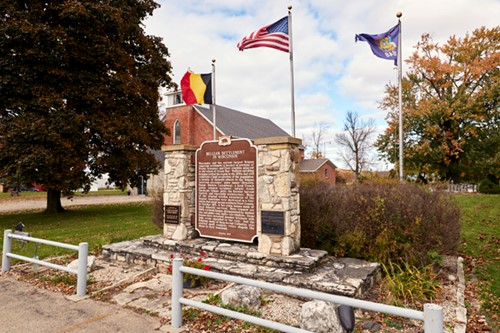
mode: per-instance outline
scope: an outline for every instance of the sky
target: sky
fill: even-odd
[[[375,57],[366,42],[355,42],[355,33],[380,34],[397,24],[397,13],[402,12],[402,55],[404,60],[414,52],[414,47],[424,33],[429,33],[434,41],[442,45],[451,36],[463,37],[481,26],[494,27],[499,24],[500,0],[350,0],[156,0],[161,5],[144,23],[146,33],[160,37],[169,49],[173,80],[179,84],[184,73],[189,69],[196,73],[210,73],[215,58],[216,104],[271,120],[292,135],[290,62],[288,53],[264,47],[239,51],[236,45],[246,35],[287,15],[287,6],[292,5],[292,25],[295,110],[295,136],[311,143],[312,132],[321,123],[328,126],[323,146],[324,152],[339,168],[347,167],[338,156],[339,147],[334,141],[335,134],[341,132],[347,111],[357,112],[364,120],[373,119],[377,128],[372,140],[386,128],[386,112],[378,108],[379,102],[383,99],[385,84],[397,82],[397,71],[392,61]],[[371,167],[378,170],[387,170],[393,166],[381,161]],[[403,63],[403,75],[408,67]]]

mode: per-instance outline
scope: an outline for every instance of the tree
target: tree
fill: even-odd
[[[348,111],[346,115],[346,119],[344,123],[344,131],[335,135],[335,142],[342,147],[342,150],[338,153],[344,162],[355,174],[358,180],[362,171],[366,168],[369,163],[368,151],[371,147],[370,140],[370,136],[375,132],[374,124],[374,120],[370,119],[366,121],[361,120],[357,112]]]
[[[111,1],[76,0],[72,1],[1,1],[0,8],[2,15],[0,19],[0,85],[0,176],[11,183],[42,184],[47,193],[47,212],[63,212],[60,200],[61,194],[83,188],[89,189],[90,182],[108,172],[110,180],[123,189],[129,184],[136,187],[143,177],[156,172],[158,165],[150,150],[160,148],[167,130],[158,117],[159,88],[172,86],[167,49],[157,37],[145,35],[141,23],[158,5],[152,0],[131,1],[119,0]]]
[[[321,145],[325,145],[325,138],[329,130],[329,126],[324,122],[314,123],[314,127],[311,136],[312,145],[311,158],[315,159],[324,158],[325,152],[321,152]]]
[[[499,173],[500,154],[499,83],[500,61],[500,27],[489,29],[483,27],[462,38],[452,37],[442,46],[434,43],[429,34],[424,34],[413,55],[406,61],[410,67],[402,83],[404,124],[404,155],[405,171],[427,179],[433,175],[441,179],[460,181],[467,180],[477,181],[492,173]],[[389,84],[386,88],[386,96],[381,104],[382,109],[388,110],[388,127],[383,135],[379,136],[376,145],[379,151],[391,162],[397,162],[397,141],[398,113],[397,86]]]

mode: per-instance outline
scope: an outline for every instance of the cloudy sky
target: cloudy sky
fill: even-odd
[[[178,83],[188,68],[197,73],[211,73],[211,60],[216,58],[216,104],[270,119],[291,134],[290,61],[287,53],[268,48],[257,48],[240,52],[235,45],[246,35],[287,15],[287,6],[292,5],[292,24],[294,64],[296,137],[309,139],[315,124],[324,123],[329,126],[325,143],[326,156],[340,167],[345,167],[336,154],[338,148],[334,142],[334,135],[341,130],[347,111],[356,111],[363,117],[374,119],[379,133],[386,127],[385,112],[376,108],[384,95],[384,85],[397,81],[397,72],[392,61],[376,58],[366,42],[354,42],[355,33],[379,34],[397,24],[396,12],[402,12],[403,58],[408,58],[423,33],[430,33],[435,42],[444,43],[451,35],[462,36],[484,25],[491,28],[499,24],[500,0],[350,0],[157,0],[161,6],[145,23],[146,33],[161,37],[170,52],[174,80]],[[383,169],[389,167],[381,162],[376,168]]]

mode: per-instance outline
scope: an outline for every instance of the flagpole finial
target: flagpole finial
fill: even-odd
[[[399,18],[403,15],[402,14],[401,12],[397,12],[396,14],[397,18]]]
[[[292,5],[288,5],[288,10],[291,11],[292,7]]]
[[[213,59],[212,60],[212,64],[215,64],[216,60],[215,58]]]

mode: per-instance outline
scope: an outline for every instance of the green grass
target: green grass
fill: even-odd
[[[4,193],[0,192],[0,200],[7,200],[11,199],[14,200],[17,198],[46,198],[47,192],[19,192],[17,197],[13,197],[9,191]],[[117,189],[108,189],[110,190],[105,190],[91,191],[85,195],[81,192],[76,192],[73,194],[77,196],[81,196],[110,195],[127,195],[128,192]]]
[[[18,193],[18,196],[11,196],[11,192],[0,192],[0,200],[14,200],[17,198],[37,198],[46,197],[46,192],[22,192]]]
[[[462,240],[460,252],[467,259],[466,264],[471,265],[474,260],[474,273],[480,282],[481,296],[485,310],[489,311],[492,315],[500,311],[500,259],[499,255],[500,239],[500,195],[468,194],[463,195],[454,195],[454,198],[458,205],[462,214],[461,218],[462,232],[461,236]]]
[[[151,221],[152,209],[151,203],[128,203],[130,204],[99,205],[69,208],[66,213],[56,214],[45,214],[41,212],[25,212],[0,215],[0,241],[3,245],[3,230],[12,229],[19,221],[23,221],[26,226],[25,231],[31,233],[33,237],[77,245],[81,242],[89,242],[89,252],[96,252],[103,245],[125,240],[135,239],[144,236],[162,233]],[[41,258],[77,252],[40,244],[36,254]],[[31,257],[34,255],[35,247],[33,243],[23,244],[14,240],[12,252]]]

